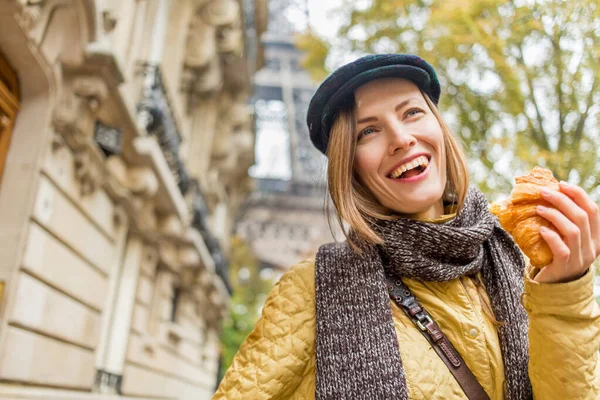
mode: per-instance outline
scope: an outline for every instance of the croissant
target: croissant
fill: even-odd
[[[559,183],[553,176],[552,171],[536,166],[528,175],[516,177],[514,187],[508,199],[490,204],[490,212],[497,216],[503,228],[510,233],[517,244],[529,259],[534,267],[541,268],[549,264],[553,258],[553,253],[540,233],[540,229],[543,225],[557,232],[553,225],[547,220],[536,213],[536,205],[542,205],[549,207],[554,207],[541,198],[541,189],[545,187],[554,190],[559,190]]]

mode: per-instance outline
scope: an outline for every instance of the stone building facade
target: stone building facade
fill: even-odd
[[[265,4],[258,0],[0,0],[0,399],[106,399],[129,398],[210,399],[217,379],[219,327],[230,296],[226,274],[229,237],[236,212],[253,184],[246,171],[254,162],[254,123],[248,104],[251,74],[261,65],[262,49],[245,45],[246,31],[260,37],[266,26]]]

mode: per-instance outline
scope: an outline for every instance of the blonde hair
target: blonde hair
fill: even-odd
[[[327,150],[328,163],[327,170],[328,191],[335,208],[335,216],[350,246],[360,253],[362,245],[354,241],[350,233],[354,233],[359,239],[367,243],[377,245],[383,244],[383,239],[370,227],[375,220],[392,220],[400,217],[380,204],[369,190],[361,184],[357,177],[354,165],[356,148],[355,129],[355,105],[350,103],[340,109],[332,125]],[[446,154],[446,164],[447,178],[446,189],[443,196],[456,204],[455,213],[463,208],[469,185],[469,177],[466,157],[462,147],[444,120],[437,107],[425,92],[421,92],[429,108],[441,126]],[[483,311],[497,327],[504,324],[496,320],[481,276],[474,276],[473,279]],[[330,210],[330,203],[326,199],[326,213],[330,227],[332,227],[332,214]],[[343,227],[345,222],[349,228]]]

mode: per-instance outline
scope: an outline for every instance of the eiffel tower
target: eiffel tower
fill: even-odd
[[[235,232],[249,242],[264,268],[272,268],[281,272],[297,262],[313,256],[321,244],[334,240],[323,212],[326,193],[326,158],[312,146],[306,124],[306,110],[317,85],[300,65],[303,55],[294,45],[293,36],[297,29],[301,29],[309,21],[306,0],[269,0],[269,29],[261,36],[261,42],[264,47],[264,66],[255,76],[253,101],[256,113],[258,162],[253,173],[257,184],[257,191],[252,194],[244,206]]]

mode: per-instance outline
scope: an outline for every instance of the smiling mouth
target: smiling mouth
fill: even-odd
[[[414,161],[406,166],[402,166],[393,171],[387,175],[387,178],[396,180],[407,179],[419,175],[426,170],[431,161],[431,157],[427,157],[423,156],[418,158],[416,162]]]

